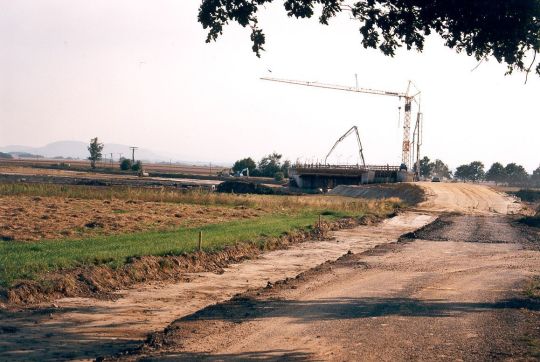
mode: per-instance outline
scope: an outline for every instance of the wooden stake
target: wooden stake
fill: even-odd
[[[318,219],[318,228],[321,229],[321,214],[319,214]]]
[[[201,251],[202,251],[202,231],[199,231],[198,247],[198,250]]]

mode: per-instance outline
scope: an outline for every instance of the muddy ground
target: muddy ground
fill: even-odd
[[[540,356],[540,300],[524,294],[527,280],[540,273],[540,252],[530,249],[531,244],[540,245],[540,237],[534,240],[502,217],[449,216],[423,229],[418,235],[427,240],[418,239],[389,244],[358,254],[348,254],[338,260],[262,289],[246,293],[227,302],[206,308],[169,325],[164,332],[151,335],[143,346],[132,355],[122,356],[121,360],[137,359],[174,361],[193,360],[336,360],[385,360],[462,360],[467,361],[510,360],[537,360]]]
[[[237,208],[214,206],[208,206],[112,199],[106,200],[79,199],[55,197],[3,196],[0,200],[0,240],[33,241],[45,239],[78,239],[91,236],[138,232],[150,230],[168,230],[179,227],[188,226],[194,227],[212,223],[218,223],[234,220],[255,218],[264,214],[264,211],[242,207]]]

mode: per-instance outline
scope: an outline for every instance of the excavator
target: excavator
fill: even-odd
[[[249,177],[249,170],[248,168],[244,168],[243,170],[235,172],[234,176],[237,177],[242,177],[244,176]]]
[[[357,126],[352,126],[344,135],[339,138],[331,149],[328,153],[325,158],[325,164],[327,164],[327,160],[328,158],[340,142],[341,142],[346,138],[353,133],[357,134],[356,135],[357,142],[359,147],[359,154],[361,162],[363,167],[366,167],[365,161],[364,159],[362,143],[361,142],[359,132]]]

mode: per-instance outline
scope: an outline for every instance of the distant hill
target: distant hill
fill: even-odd
[[[15,145],[0,147],[0,152],[9,153],[17,157],[24,157],[28,155],[39,155],[48,158],[53,158],[57,157],[86,159],[88,156],[88,143],[77,141],[57,141],[41,147],[35,147]],[[112,152],[114,158],[118,158],[120,153],[125,157],[131,157],[131,152],[128,145],[104,143],[103,157],[109,157]],[[157,154],[150,150],[142,148],[138,148],[135,153],[136,159],[147,161],[167,161],[171,158]]]

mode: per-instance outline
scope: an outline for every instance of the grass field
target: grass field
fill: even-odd
[[[177,255],[187,252],[196,251],[199,231],[203,232],[203,247],[205,251],[214,251],[237,242],[251,242],[260,243],[264,242],[265,238],[278,236],[286,232],[290,232],[296,229],[303,229],[315,224],[319,214],[312,212],[293,215],[281,214],[274,214],[262,217],[255,220],[246,220],[207,225],[199,228],[191,227],[168,231],[154,231],[119,235],[79,240],[63,240],[59,241],[51,240],[30,243],[8,242],[0,242],[0,285],[8,286],[17,279],[34,279],[38,274],[65,268],[69,268],[85,265],[105,264],[115,267],[123,264],[128,261],[130,257],[149,255],[161,256],[166,255]],[[345,215],[334,214],[324,216],[325,220],[332,220]]]
[[[233,194],[210,192],[202,190],[190,190],[186,191],[161,188],[137,188],[120,186],[116,187],[84,186],[44,184],[11,184],[0,184],[0,196],[9,196],[60,197],[78,199],[85,199],[108,200],[115,199],[204,205],[241,206],[278,211],[286,209],[290,210],[311,209],[326,209],[336,211],[342,211],[361,212],[370,209],[384,208],[386,204],[391,209],[394,204],[399,204],[401,200],[393,199],[381,201],[358,199],[347,197],[324,195],[305,195],[301,196]]]
[[[90,213],[100,213],[107,209],[110,218],[122,218],[129,214],[127,210],[111,208],[111,204],[120,200],[137,201],[136,208],[142,209],[146,206],[157,212],[167,212],[165,205],[199,207],[203,214],[213,212],[212,207],[217,210],[231,210],[241,216],[235,219],[219,219],[214,215],[199,223],[189,222],[179,226],[152,225],[149,229],[137,232],[127,232],[120,230],[116,234],[102,236],[84,235],[75,239],[67,237],[51,240],[46,238],[30,242],[11,240],[0,241],[0,285],[6,287],[21,279],[34,279],[46,272],[86,265],[104,264],[116,267],[125,263],[132,257],[148,255],[160,256],[187,253],[195,250],[199,231],[203,231],[204,239],[203,247],[205,251],[213,251],[238,242],[248,242],[263,243],[266,239],[299,229],[306,229],[315,224],[319,215],[323,214],[325,219],[332,220],[347,216],[358,217],[368,214],[383,216],[393,212],[401,203],[397,200],[363,200],[344,197],[316,195],[304,196],[236,195],[195,191],[185,192],[156,189],[107,188],[102,187],[10,184],[0,186],[0,202],[10,200],[14,203],[23,198],[39,198],[39,202],[47,204],[52,200],[72,200],[62,204],[61,208],[70,208],[80,200],[99,201],[96,205],[103,205],[103,201],[108,201],[107,208],[91,209]],[[31,213],[22,211],[27,217],[26,222],[32,225]],[[53,226],[59,223],[47,220]],[[241,217],[249,214],[249,218]]]

